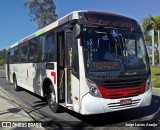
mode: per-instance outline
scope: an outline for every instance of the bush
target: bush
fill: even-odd
[[[152,66],[151,69],[152,85],[152,86],[156,88],[160,88],[160,66]]]

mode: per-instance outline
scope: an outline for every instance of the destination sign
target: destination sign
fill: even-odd
[[[106,14],[108,13],[104,14],[106,13],[103,14],[95,13],[84,13],[84,16],[87,22],[91,24],[97,24],[107,26],[115,27],[128,28],[136,28],[134,29],[138,28],[138,23],[134,20],[130,18],[118,15]]]
[[[91,64],[91,68],[94,69],[101,69],[99,70],[103,69],[107,69],[108,70],[113,69],[117,69],[119,65],[119,62],[112,62],[106,61],[103,61],[99,62],[92,62]]]

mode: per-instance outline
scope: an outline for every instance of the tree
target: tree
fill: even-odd
[[[38,25],[38,29],[40,29],[46,26],[55,21],[56,21],[57,17],[56,13],[55,12],[56,6],[53,1],[54,0],[30,0],[29,2],[25,2],[24,5],[25,8],[29,8],[30,12],[29,11],[30,20],[32,21],[36,21]]]
[[[142,25],[145,36],[145,38],[152,29],[152,65],[154,65],[154,46],[155,48],[154,41],[154,35],[157,34],[158,34],[157,38],[158,36],[158,46],[160,43],[160,16],[152,17],[154,16],[148,15],[150,16],[144,19],[143,20]],[[160,65],[160,51],[158,55],[159,63]]]
[[[4,49],[0,51],[0,60],[6,59],[5,58],[6,50]]]
[[[5,58],[6,50],[4,49],[0,51],[0,66],[3,66],[5,61]]]

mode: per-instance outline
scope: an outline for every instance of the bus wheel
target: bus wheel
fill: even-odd
[[[56,95],[54,91],[55,90],[50,90],[49,94],[47,96],[47,101],[50,108],[52,112],[56,113],[59,112],[60,108],[59,104],[57,103],[56,102]],[[52,84],[51,86],[50,84],[49,88],[53,88]]]
[[[14,76],[13,81],[13,83],[15,91],[19,91],[20,89],[18,85],[17,84],[16,76]]]

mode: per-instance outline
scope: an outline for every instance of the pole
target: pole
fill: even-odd
[[[155,61],[154,56],[154,28],[152,31],[152,66],[154,66],[154,59]]]

